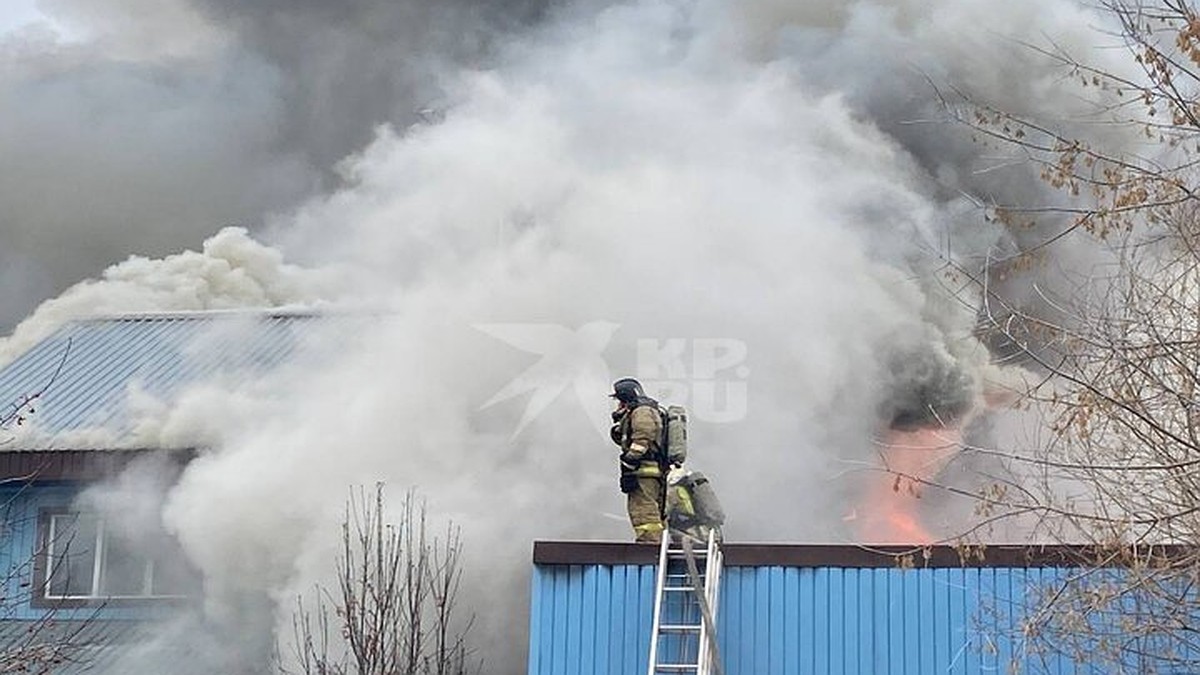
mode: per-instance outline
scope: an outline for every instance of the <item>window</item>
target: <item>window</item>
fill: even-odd
[[[43,520],[45,531],[44,561],[40,576],[44,581],[44,598],[50,600],[83,600],[133,598],[185,598],[195,586],[194,576],[184,563],[177,545],[163,533],[131,536],[95,514],[81,513],[53,513]]]

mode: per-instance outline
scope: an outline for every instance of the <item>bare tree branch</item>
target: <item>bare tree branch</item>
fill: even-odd
[[[312,611],[299,599],[293,616],[294,666],[303,675],[461,675],[480,672],[482,665],[474,663],[465,638],[474,619],[460,622],[455,612],[462,571],[461,564],[462,542],[458,528],[449,524],[442,539],[429,537],[425,505],[417,503],[414,493],[406,494],[397,523],[387,520],[383,484],[378,484],[371,500],[363,489],[350,495],[342,528],[342,549],[336,564],[336,589],[315,588]]]

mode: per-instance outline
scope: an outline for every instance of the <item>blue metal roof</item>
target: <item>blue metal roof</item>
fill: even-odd
[[[298,346],[298,339],[317,317],[310,314],[227,312],[203,312],[178,314],[151,314],[80,320],[69,323],[0,369],[0,405],[9,406],[35,395],[24,431],[11,425],[7,432],[13,435],[0,449],[120,448],[128,446],[131,418],[129,405],[131,392],[167,402],[187,385],[215,379],[231,384],[249,381],[284,362]]]

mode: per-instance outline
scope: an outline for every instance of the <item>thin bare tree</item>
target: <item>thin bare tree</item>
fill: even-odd
[[[318,586],[309,602],[299,599],[293,617],[294,669],[305,675],[462,675],[479,672],[482,665],[474,662],[465,638],[473,620],[459,621],[455,611],[462,574],[461,562],[462,542],[459,529],[451,523],[440,538],[429,535],[425,506],[410,492],[404,497],[397,522],[387,520],[383,484],[377,484],[372,500],[363,489],[349,497],[342,529],[342,549],[336,564],[337,583],[332,587]]]
[[[51,541],[39,536],[35,549],[26,555],[16,550],[9,566],[0,571],[0,621],[12,622],[20,627],[19,632],[9,632],[16,637],[0,647],[0,673],[45,674],[69,666],[86,665],[85,647],[104,640],[94,629],[100,605],[64,612],[53,606],[37,610],[33,601],[44,589],[45,579],[36,578],[37,560],[45,556]],[[36,517],[18,506],[33,488],[40,471],[35,467],[29,474],[0,480],[3,495],[0,505],[0,540],[15,541],[11,533],[23,529],[37,527]],[[72,343],[68,340],[54,370],[36,391],[20,394],[0,409],[0,448],[14,441],[13,430],[24,425],[30,415],[34,414],[42,397],[59,378],[69,358]],[[55,544],[61,548],[68,544],[64,537]]]
[[[1105,0],[1100,8],[1110,16],[1140,75],[1132,76],[1095,67],[1054,46],[1039,49],[1095,94],[1094,121],[1104,121],[1104,133],[1080,132],[1080,126],[1029,118],[955,92],[941,94],[947,111],[981,140],[1036,166],[1061,200],[1046,204],[989,204],[989,216],[1013,228],[1041,228],[1046,237],[1020,253],[978,268],[955,263],[954,275],[971,279],[980,291],[982,325],[993,341],[1011,351],[1031,374],[1019,405],[1039,423],[1024,442],[999,445],[968,444],[957,459],[991,467],[986,487],[977,491],[941,486],[977,500],[976,521],[962,541],[982,543],[997,522],[1015,519],[1036,539],[1073,544],[1069,571],[1043,587],[1031,589],[1019,636],[1029,651],[1064,654],[1108,672],[1196,672],[1200,664],[1200,194],[1196,191],[1200,156],[1200,12],[1185,0]],[[1055,290],[1034,286],[1031,301],[1015,302],[994,286],[998,276],[1014,266],[1029,266],[1071,236],[1085,234],[1103,250],[1102,260]],[[1135,130],[1139,143],[1120,132]]]

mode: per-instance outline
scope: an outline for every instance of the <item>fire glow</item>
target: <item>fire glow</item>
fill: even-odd
[[[908,429],[888,428],[879,441],[879,450],[883,471],[872,473],[867,479],[863,494],[863,503],[851,518],[859,541],[884,544],[931,544],[936,539],[922,523],[919,515],[923,488],[934,479],[943,466],[961,448],[962,434],[960,426],[933,426]]]

